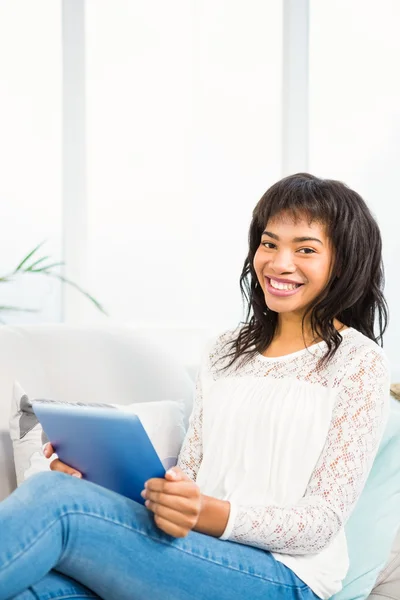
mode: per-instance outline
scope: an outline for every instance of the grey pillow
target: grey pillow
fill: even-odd
[[[19,410],[20,414],[19,421],[19,440],[23,439],[26,435],[39,425],[39,422],[33,410],[32,404],[27,395],[23,393],[19,401]],[[85,404],[80,402],[72,403],[73,402],[60,401],[45,399],[35,399],[35,401],[47,404],[51,404],[77,406],[86,406],[118,409],[114,404],[90,403]],[[44,445],[50,441],[42,429],[42,444]]]

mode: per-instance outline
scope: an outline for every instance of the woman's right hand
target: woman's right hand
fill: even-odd
[[[50,467],[51,470],[62,472],[71,475],[75,477],[82,478],[82,474],[78,471],[67,465],[61,461],[57,458],[51,462]],[[51,444],[47,443],[43,449],[43,453],[46,458],[50,458],[54,454],[54,450]]]

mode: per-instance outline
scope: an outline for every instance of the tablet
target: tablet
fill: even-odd
[[[139,418],[135,415],[110,408],[78,406],[33,401],[32,407],[45,432],[60,460],[82,473],[84,479],[100,485],[142,504],[145,502],[140,494],[144,487],[145,480],[155,477],[164,478],[165,470]]]

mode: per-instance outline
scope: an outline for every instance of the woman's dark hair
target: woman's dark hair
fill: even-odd
[[[278,321],[278,314],[267,307],[263,291],[259,284],[253,265],[254,256],[260,244],[262,232],[270,219],[282,213],[289,213],[296,220],[305,218],[312,222],[324,224],[334,250],[334,262],[330,278],[325,288],[308,309],[303,318],[303,333],[305,318],[309,316],[313,332],[327,344],[327,351],[322,360],[323,364],[331,359],[342,341],[342,337],[333,324],[335,318],[349,327],[353,327],[377,343],[381,341],[388,322],[388,308],[383,294],[384,276],[382,258],[382,243],[379,227],[361,196],[340,181],[321,179],[306,173],[300,173],[282,179],[267,190],[254,209],[249,232],[249,249],[240,278],[240,286],[247,314],[243,324],[227,355],[231,359],[227,367],[231,366],[240,356],[250,360],[254,354],[265,351],[273,339]],[[376,336],[374,328],[377,316],[378,331]]]

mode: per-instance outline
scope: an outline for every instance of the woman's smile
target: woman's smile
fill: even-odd
[[[293,282],[289,282],[289,280],[284,280],[265,276],[266,286],[266,291],[271,294],[275,296],[283,297],[292,296],[299,292],[299,291],[303,286],[305,284]]]
[[[303,313],[314,301],[325,288],[330,278],[333,254],[331,244],[324,224],[310,220],[305,214],[303,218],[295,218],[289,213],[283,213],[270,219],[261,235],[260,244],[255,254],[253,264],[260,285],[263,290],[266,304],[270,310],[280,313]]]

